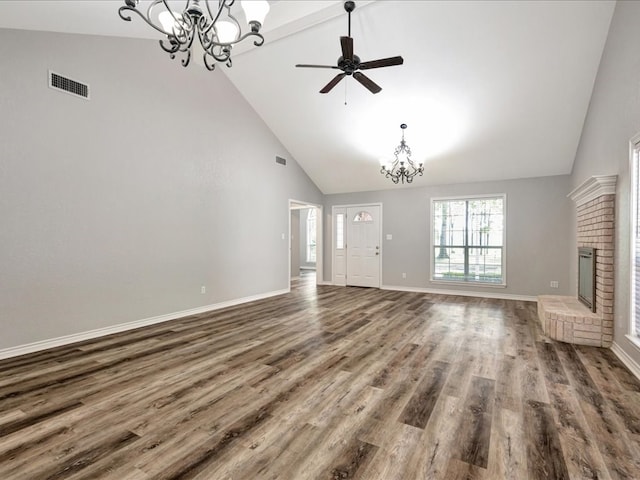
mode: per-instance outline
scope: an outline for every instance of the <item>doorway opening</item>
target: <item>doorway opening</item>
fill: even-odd
[[[320,284],[323,280],[323,267],[322,219],[322,206],[315,204],[294,200],[289,200],[289,287],[292,281],[302,278],[308,279],[314,277],[313,284]]]

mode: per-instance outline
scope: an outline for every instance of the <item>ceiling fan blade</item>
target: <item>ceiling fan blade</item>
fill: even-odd
[[[322,65],[304,64],[296,64],[295,67],[310,68],[322,68],[335,69],[339,69],[339,67],[335,66]]]
[[[345,73],[340,73],[342,74],[339,74],[330,81],[324,88],[319,91],[323,94],[327,93],[337,85],[346,75]]]
[[[364,62],[360,63],[359,68],[363,70],[365,69],[369,69],[385,67],[399,65],[403,65],[403,59],[400,55],[395,57],[393,57]]]
[[[344,60],[353,60],[353,38],[348,36],[342,36],[340,38],[342,50],[342,56]]]
[[[361,72],[354,72],[353,77],[372,93],[377,94],[383,89]]]

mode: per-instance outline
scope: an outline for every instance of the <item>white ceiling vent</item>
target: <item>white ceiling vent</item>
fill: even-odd
[[[89,87],[88,85],[69,78],[49,70],[49,87],[53,89],[67,93],[80,98],[89,99]]]

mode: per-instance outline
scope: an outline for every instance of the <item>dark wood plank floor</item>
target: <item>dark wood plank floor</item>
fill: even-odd
[[[568,345],[545,339],[538,326],[535,303],[312,285],[304,276],[289,294],[0,362],[0,479],[134,479],[364,479],[368,480],[417,479],[640,479],[640,384],[609,350]]]

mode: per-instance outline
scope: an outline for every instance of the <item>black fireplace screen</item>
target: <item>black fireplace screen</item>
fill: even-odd
[[[596,260],[595,255],[595,248],[582,247],[578,249],[578,299],[594,312],[596,311],[595,284],[595,264]]]

